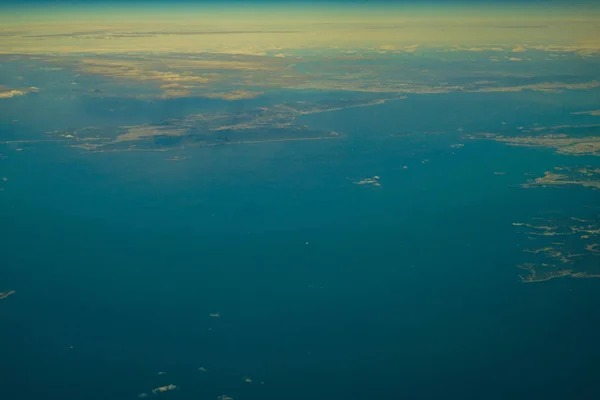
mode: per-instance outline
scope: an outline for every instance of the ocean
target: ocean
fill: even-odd
[[[470,114],[458,114],[466,102],[460,93],[431,99],[417,96],[375,107],[363,107],[301,117],[309,124],[342,132],[340,139],[199,147],[171,152],[127,152],[90,154],[53,143],[3,147],[2,174],[8,178],[0,195],[2,288],[17,292],[0,303],[0,346],[3,399],[136,399],[140,394],[175,399],[213,399],[225,395],[237,400],[290,399],[597,399],[600,394],[597,372],[600,293],[597,280],[565,278],[525,285],[518,278],[526,240],[511,224],[551,213],[578,215],[582,207],[598,205],[598,192],[579,188],[520,188],[530,173],[537,177],[554,166],[598,161],[557,155],[550,149],[511,147],[496,142],[464,140],[458,128],[473,130],[483,123],[500,125],[509,112],[482,114],[475,107],[489,108],[485,95],[469,103]],[[557,118],[550,105],[526,122]],[[358,180],[379,175],[380,186],[353,184]],[[175,389],[153,395],[152,389],[172,384]],[[189,157],[180,161],[165,160],[174,155]]]

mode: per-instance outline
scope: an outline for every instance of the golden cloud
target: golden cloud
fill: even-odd
[[[238,90],[230,92],[219,92],[204,94],[200,94],[201,97],[216,99],[229,100],[235,100],[250,99],[255,98],[263,94],[263,92],[255,92],[244,90]]]
[[[23,96],[29,93],[33,92],[37,92],[39,89],[36,87],[31,87],[23,89],[11,89],[7,87],[3,86],[0,86],[0,99],[6,99],[15,97],[19,96]]]

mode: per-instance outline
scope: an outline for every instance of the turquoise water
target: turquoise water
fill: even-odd
[[[157,396],[176,399],[214,399],[223,393],[236,399],[347,399],[450,398],[463,399],[598,398],[597,372],[600,292],[596,281],[566,279],[522,285],[518,278],[524,240],[510,224],[551,212],[578,213],[584,205],[598,205],[598,193],[587,190],[519,189],[529,173],[538,175],[556,165],[583,162],[542,149],[511,148],[497,143],[460,140],[460,133],[395,137],[388,134],[436,130],[455,121],[457,127],[504,120],[505,115],[466,118],[449,112],[439,119],[415,116],[420,99],[411,102],[309,116],[305,122],[347,133],[339,140],[196,148],[177,153],[191,158],[176,163],[164,159],[176,153],[140,153],[86,154],[52,144],[26,146],[22,152],[7,150],[1,173],[9,178],[0,195],[2,285],[17,292],[0,304],[3,389],[9,399],[132,399],[159,386],[174,384],[180,388]],[[352,180],[379,175],[382,187],[353,185]],[[452,143],[466,143],[463,149],[450,149]]]

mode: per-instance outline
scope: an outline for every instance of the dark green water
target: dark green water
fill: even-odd
[[[138,394],[172,383],[180,388],[157,396],[175,399],[214,399],[223,393],[236,399],[530,399],[599,398],[597,374],[600,290],[597,281],[565,279],[535,284],[521,284],[518,279],[523,239],[510,224],[550,212],[577,213],[582,206],[598,204],[598,192],[576,189],[521,189],[527,171],[538,175],[556,165],[579,162],[547,150],[514,148],[488,142],[466,142],[462,150],[448,147],[460,141],[459,134],[391,138],[385,130],[398,115],[386,105],[380,109],[356,109],[311,117],[307,122],[349,132],[340,140],[197,148],[182,152],[190,159],[169,163],[164,153],[84,154],[52,144],[29,146],[22,151],[5,150],[1,173],[9,178],[0,194],[2,288],[17,292],[0,304],[3,399],[136,399]],[[351,180],[380,175],[381,188],[354,185]],[[418,131],[418,120],[393,126],[393,130]],[[436,121],[424,120],[425,130],[436,129]]]

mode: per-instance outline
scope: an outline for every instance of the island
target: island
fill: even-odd
[[[524,261],[516,266],[528,273],[524,275],[519,275],[522,281],[528,283],[541,282],[563,277],[584,278],[600,278],[600,252],[597,248],[600,244],[600,215],[591,215],[585,218],[558,215],[549,217],[536,217],[532,223],[518,222],[512,223],[518,230],[518,234],[525,235],[534,246],[523,249]]]
[[[376,187],[380,187],[381,186],[380,181],[379,183],[380,177],[376,175],[370,178],[364,178],[354,181],[353,183],[357,185],[368,185]]]
[[[5,299],[11,295],[15,293],[15,291],[14,290],[10,290],[8,291],[0,292],[0,300]]]
[[[595,156],[600,156],[600,125],[565,125],[546,127],[535,126],[528,129],[519,129],[515,132],[509,132],[501,134],[488,132],[482,133],[468,134],[464,136],[465,139],[474,140],[491,140],[513,146],[538,147],[545,147],[553,149],[558,153],[567,155],[580,156],[592,155]],[[534,133],[538,133],[535,135],[523,135],[523,133]]]
[[[588,166],[584,166],[580,167],[555,167],[553,171],[546,171],[544,176],[536,178],[522,185],[523,188],[544,187],[579,186],[593,189],[594,190],[600,190],[600,168],[595,168]]]
[[[156,389],[152,389],[152,392],[153,394],[162,393],[172,390],[177,389],[177,386],[172,384],[170,384],[165,386],[154,388]]]
[[[578,278],[600,278],[600,273],[593,274],[584,272],[576,272],[570,269],[561,269],[554,265],[544,264],[539,265],[531,264],[520,264],[518,267],[529,272],[529,274],[525,276],[519,275],[520,279],[525,283],[530,283],[548,281],[552,279],[565,277]]]
[[[382,104],[388,101],[404,99],[404,96],[393,96],[377,97],[360,95],[334,99],[315,101],[295,101],[262,107],[229,111],[212,111],[189,115],[179,118],[171,118],[158,123],[127,126],[101,127],[87,127],[47,132],[52,140],[66,142],[68,146],[85,150],[91,152],[158,151],[179,150],[190,147],[205,147],[226,145],[259,144],[275,142],[338,139],[343,137],[339,132],[314,128],[302,122],[301,117],[305,115],[334,112],[356,107],[368,107]],[[184,156],[174,156],[166,159],[170,161],[180,161],[189,158]]]

